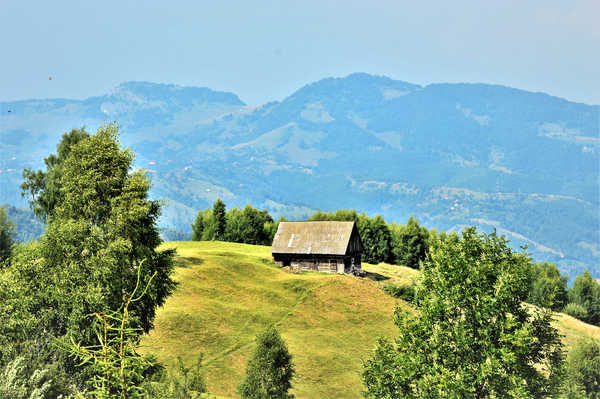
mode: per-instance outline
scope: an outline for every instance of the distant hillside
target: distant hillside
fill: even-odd
[[[178,355],[189,365],[202,352],[205,356],[205,369],[209,392],[228,397],[236,397],[236,388],[243,378],[247,361],[253,350],[255,335],[269,324],[276,324],[289,347],[297,372],[293,385],[297,399],[328,398],[361,398],[362,383],[360,377],[361,361],[370,355],[378,336],[395,337],[397,329],[392,322],[392,312],[396,304],[411,312],[407,304],[384,293],[377,282],[352,276],[315,273],[294,274],[285,272],[271,262],[270,247],[218,242],[179,242],[163,244],[178,250],[176,277],[179,284],[175,292],[157,314],[154,330],[142,340],[143,352],[156,354],[159,360],[170,367],[174,365]],[[586,336],[600,337],[600,328],[588,325],[565,315],[557,314],[556,326],[564,336],[567,347]],[[381,264],[376,266],[363,264],[373,277],[398,284],[409,284],[418,271],[402,267]]]
[[[600,107],[581,104],[543,94],[487,84],[433,84],[425,87],[387,78],[360,73],[341,78],[328,78],[303,87],[285,99],[256,107],[245,105],[236,95],[203,88],[190,88],[141,82],[124,83],[107,95],[83,100],[32,100],[0,104],[0,150],[4,155],[0,161],[0,203],[23,204],[17,189],[23,167],[41,167],[41,159],[53,150],[62,132],[84,124],[92,131],[105,120],[117,119],[123,128],[122,142],[137,151],[137,166],[148,170],[153,180],[153,196],[165,199],[167,205],[161,223],[174,237],[190,231],[190,224],[199,208],[207,208],[219,196],[230,206],[250,204],[290,218],[301,218],[317,209],[355,208],[370,214],[381,213],[389,221],[405,222],[411,213],[428,227],[454,231],[473,224],[489,232],[493,227],[510,238],[515,246],[526,244],[536,259],[554,261],[573,278],[587,267],[600,278]]]

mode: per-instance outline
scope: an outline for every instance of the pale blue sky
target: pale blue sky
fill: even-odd
[[[344,76],[353,72],[368,72],[420,84],[439,82],[480,82],[501,84],[533,91],[541,91],[575,101],[600,104],[600,0],[460,1],[331,1],[327,0],[277,1],[123,1],[49,1],[1,0],[0,5],[0,35],[3,41],[0,56],[0,101],[33,98],[82,98],[105,93],[123,81],[138,80],[200,86],[235,92],[245,102],[255,105],[283,98],[305,84],[330,76]]]

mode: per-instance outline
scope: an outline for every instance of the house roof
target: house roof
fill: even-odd
[[[326,221],[310,221],[308,222],[281,222],[275,235],[272,246],[272,253],[293,254],[312,254],[335,255],[345,255],[356,223],[352,222]]]

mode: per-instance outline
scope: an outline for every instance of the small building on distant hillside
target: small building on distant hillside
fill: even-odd
[[[321,221],[310,221],[308,222],[281,222],[275,235],[272,246],[272,254],[275,262],[282,266],[289,266],[297,269],[335,273],[363,274],[361,267],[361,259],[363,247],[355,222]]]

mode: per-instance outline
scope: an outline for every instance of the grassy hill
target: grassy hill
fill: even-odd
[[[388,265],[363,265],[372,279],[363,279],[350,276],[313,273],[298,274],[287,272],[271,262],[270,247],[218,242],[172,242],[164,245],[178,250],[176,280],[180,283],[174,294],[158,312],[154,330],[142,339],[142,351],[155,354],[162,363],[172,366],[180,356],[187,365],[192,363],[200,353],[204,354],[205,371],[210,392],[225,397],[236,397],[236,388],[244,375],[246,363],[252,352],[256,334],[270,324],[277,325],[292,354],[297,373],[293,382],[296,398],[360,398],[362,387],[360,376],[361,360],[369,356],[378,336],[392,336],[397,333],[390,316],[396,305],[412,312],[408,305],[385,294],[379,287],[387,281],[397,284],[408,284],[419,273],[411,269]],[[591,326],[565,315],[558,314],[556,325],[564,336],[567,347],[587,335],[600,338],[600,328]]]

